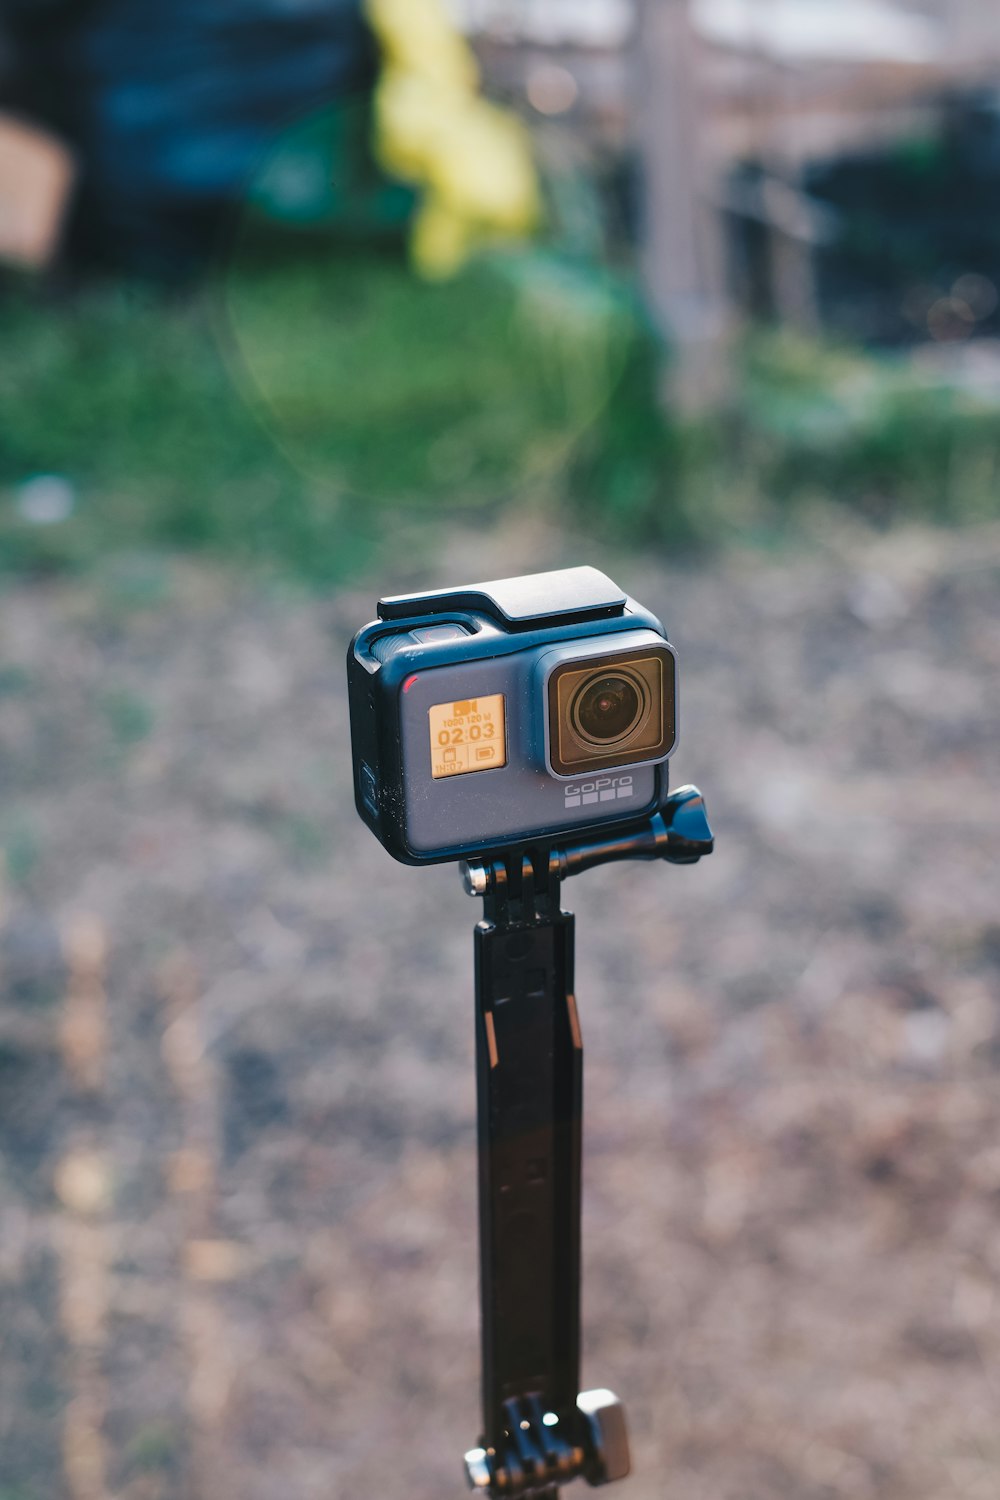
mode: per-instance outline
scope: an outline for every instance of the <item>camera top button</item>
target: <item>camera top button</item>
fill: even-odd
[[[462,625],[455,623],[444,624],[415,628],[410,633],[419,643],[425,644],[460,638],[471,633]]]
[[[419,645],[432,644],[466,637],[473,633],[459,623],[443,623],[441,624],[416,627],[377,638],[370,647],[370,655],[383,665],[399,652]]]

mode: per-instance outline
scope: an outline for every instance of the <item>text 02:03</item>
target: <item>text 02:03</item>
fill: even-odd
[[[477,741],[483,738],[488,739],[493,738],[495,733],[494,727],[490,722],[482,725],[473,723],[469,726],[467,731],[461,728],[439,731],[437,738],[438,744],[442,746],[465,743],[466,735],[470,741]]]

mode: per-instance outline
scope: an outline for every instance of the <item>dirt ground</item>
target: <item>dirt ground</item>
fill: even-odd
[[[697,780],[707,795],[718,851],[694,870],[612,866],[567,885],[565,901],[578,913],[578,992],[586,1051],[584,1384],[612,1386],[626,1400],[635,1457],[628,1500],[994,1500],[1000,1488],[1000,871],[1000,528],[949,536],[920,531],[832,540],[796,557],[743,556],[675,569],[572,551],[544,530],[457,540],[435,576],[419,567],[326,600],[308,600],[196,566],[132,559],[87,582],[16,586],[0,596],[0,746],[7,873],[0,912],[0,1500],[441,1500],[464,1493],[460,1454],[478,1437],[471,928],[478,912],[451,869],[408,871],[384,853],[353,812],[342,653],[379,589],[594,560],[666,619],[681,656],[682,718],[675,781]]]

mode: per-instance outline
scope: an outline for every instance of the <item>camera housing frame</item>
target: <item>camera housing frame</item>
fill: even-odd
[[[482,858],[505,849],[543,845],[562,838],[632,823],[665,804],[669,788],[668,760],[676,745],[677,705],[675,656],[660,620],[594,568],[584,567],[379,600],[378,619],[362,627],[350,642],[347,659],[355,796],[358,813],[393,857],[412,866]],[[627,682],[635,673],[650,699],[640,719],[643,743],[620,756],[616,745],[573,766],[562,760],[552,734],[553,683],[603,664],[609,677],[618,666]],[[440,717],[450,705],[472,710],[487,704],[495,706],[472,716],[482,724],[484,769],[436,763],[432,726],[468,722]]]

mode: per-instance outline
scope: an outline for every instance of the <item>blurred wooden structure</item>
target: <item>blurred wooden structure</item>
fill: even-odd
[[[934,131],[943,99],[955,89],[995,83],[1000,75],[1000,31],[991,8],[972,0],[926,0],[922,11],[885,0],[640,0],[636,72],[643,81],[635,126],[642,153],[646,212],[643,262],[652,307],[672,348],[669,395],[681,408],[696,409],[713,403],[724,389],[728,336],[740,313],[720,267],[727,215],[748,215],[764,225],[769,235],[772,303],[784,321],[808,327],[814,322],[813,248],[826,234],[823,212],[801,192],[801,176],[808,163],[847,151]],[[750,194],[734,195],[733,170],[740,162],[753,162],[759,173]]]
[[[733,320],[727,289],[723,223],[711,190],[710,166],[703,123],[707,106],[699,43],[692,25],[688,0],[644,0],[640,19],[637,70],[640,105],[635,122],[643,167],[641,264],[651,311],[672,346],[669,392],[682,407],[694,410],[717,403],[725,388],[726,352]]]
[[[639,149],[643,190],[642,264],[651,306],[672,352],[668,382],[671,399],[690,410],[715,402],[724,389],[730,336],[741,315],[740,300],[726,269],[726,247],[733,217],[754,219],[767,235],[771,303],[780,319],[808,329],[816,320],[812,252],[828,231],[822,210],[802,193],[802,177],[810,164],[866,147],[931,134],[938,128],[943,100],[959,91],[1000,84],[1000,25],[991,0],[450,0],[461,22],[477,37],[492,75],[504,90],[523,90],[527,106],[563,117],[590,139],[616,150]],[[738,183],[734,169],[752,161],[756,182]]]

